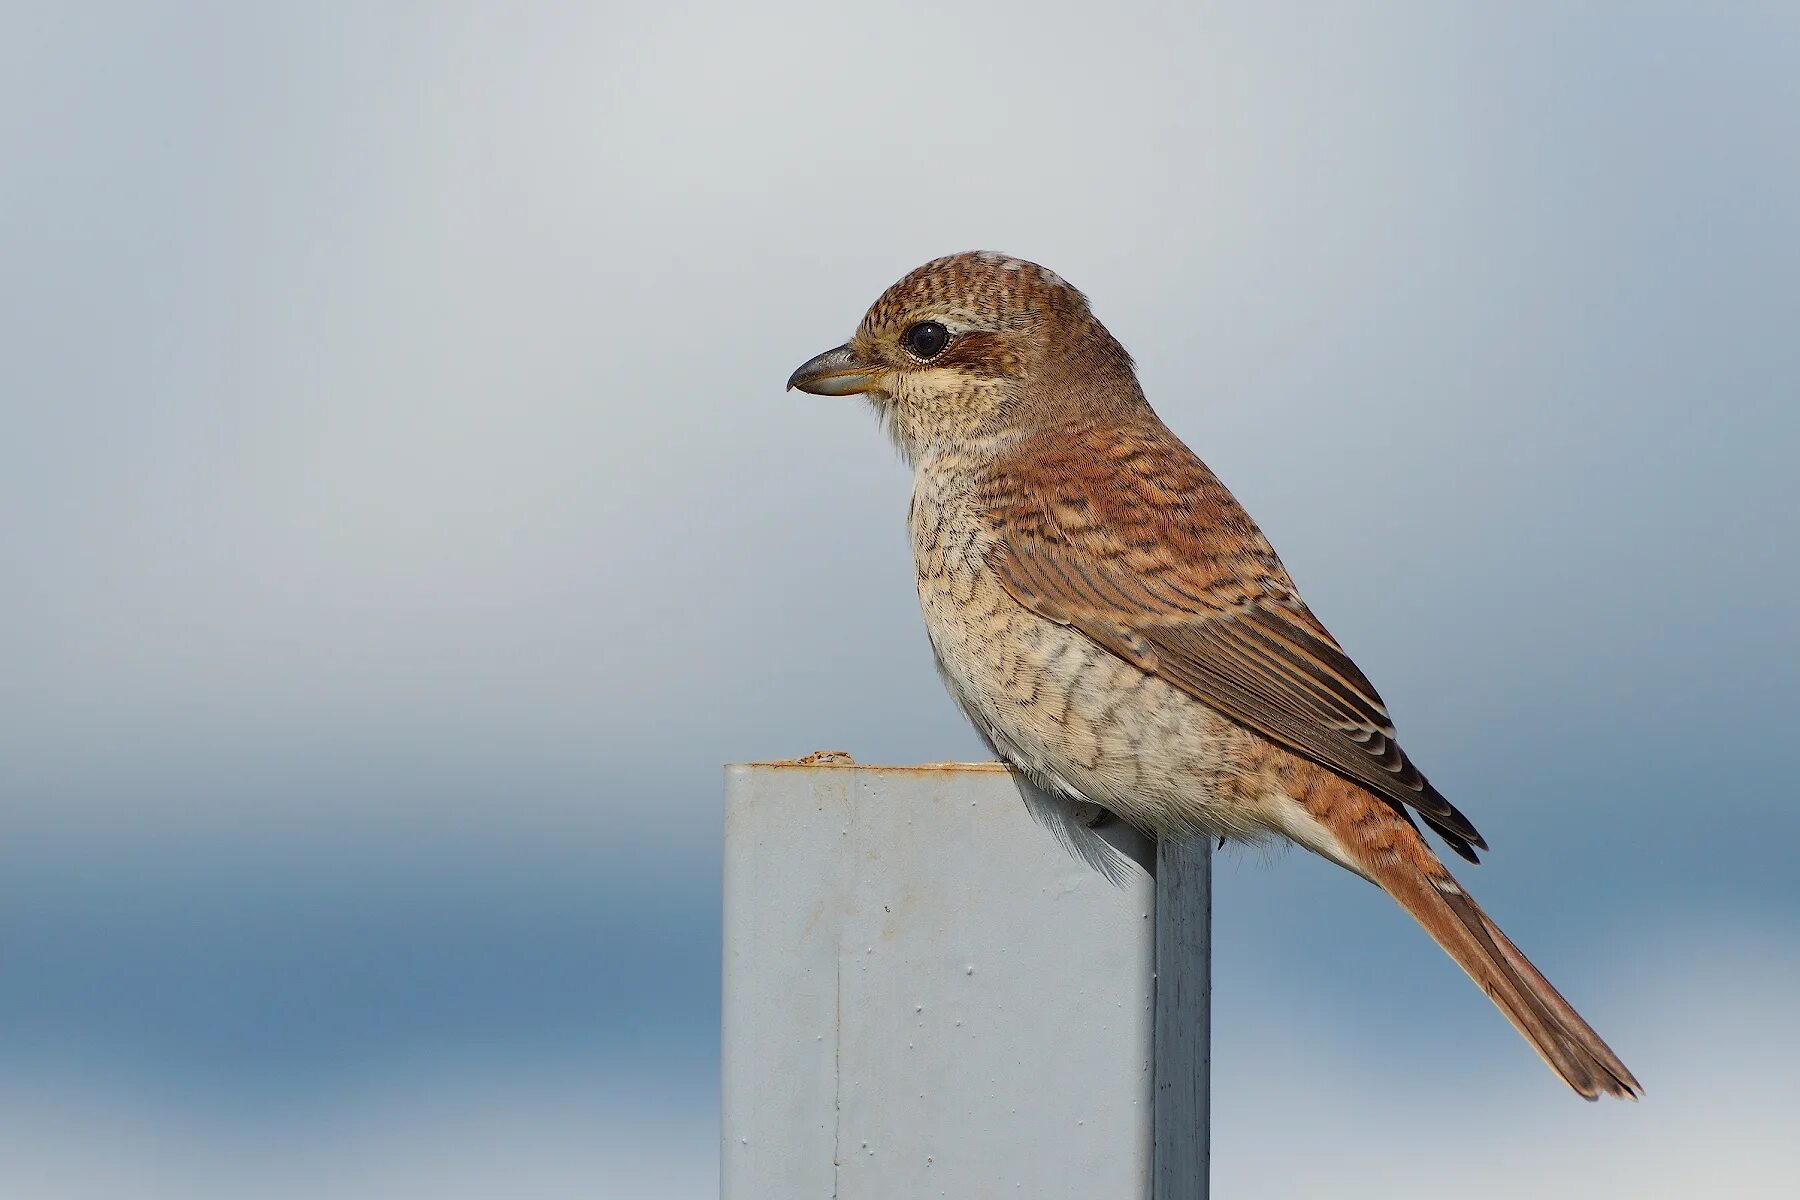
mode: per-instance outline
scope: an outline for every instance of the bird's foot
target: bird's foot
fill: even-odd
[[[1073,815],[1080,824],[1089,829],[1098,829],[1117,819],[1115,815],[1101,805],[1088,801],[1081,801],[1074,806]]]

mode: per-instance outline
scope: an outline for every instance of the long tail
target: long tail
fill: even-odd
[[[1380,801],[1346,784],[1363,803],[1338,804],[1327,821],[1359,871],[1378,885],[1403,907],[1482,989],[1553,1070],[1580,1096],[1593,1101],[1603,1094],[1636,1100],[1643,1090],[1635,1077],[1600,1037],[1455,880],[1412,825]]]

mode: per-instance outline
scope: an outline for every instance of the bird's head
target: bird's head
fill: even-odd
[[[869,309],[851,340],[810,360],[792,374],[787,386],[822,396],[865,395],[883,415],[903,452],[914,462],[934,449],[972,450],[1011,435],[1065,421],[1144,407],[1128,354],[1091,314],[1085,296],[1048,269],[1016,258],[982,250],[940,258],[915,269],[885,291]]]

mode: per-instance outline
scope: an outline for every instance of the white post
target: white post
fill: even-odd
[[[894,768],[775,762],[727,767],[724,873],[724,999],[722,1039],[722,1194],[725,1200],[907,1200],[930,1196],[1109,1197],[1203,1200],[1206,1194],[1210,853],[1204,840],[1151,848],[1116,820],[1096,834],[1047,797],[1020,789],[997,763]],[[1135,864],[1159,860],[1156,881]]]

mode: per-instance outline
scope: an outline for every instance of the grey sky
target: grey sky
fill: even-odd
[[[646,905],[693,950],[668,978],[708,988],[720,761],[843,747],[870,761],[977,753],[929,668],[902,536],[906,473],[858,404],[780,393],[793,365],[844,338],[881,288],[927,257],[982,246],[1039,259],[1075,283],[1136,357],[1150,398],[1261,520],[1314,605],[1392,702],[1409,749],[1497,845],[1471,884],[1603,1027],[1619,988],[1601,968],[1651,954],[1664,920],[1755,929],[1782,979],[1796,962],[1792,699],[1800,687],[1799,492],[1800,14],[1790,6],[952,5],[879,10],[821,3],[725,6],[47,7],[0,17],[0,563],[0,801],[44,973],[0,987],[0,1036],[73,1011],[46,1045],[135,1035],[149,1095],[179,1072],[61,946],[78,931],[99,961],[251,894],[293,939],[315,932],[322,993],[406,1027],[405,981],[339,987],[342,945],[409,946],[454,912],[443,972],[534,935],[637,953],[660,929],[547,915]],[[1257,985],[1333,991],[1345,1017],[1402,1024],[1392,979],[1432,990],[1421,1039],[1438,1047],[1492,1017],[1375,898],[1300,857],[1224,867],[1221,970],[1239,971],[1243,1016]],[[549,965],[406,1043],[422,1058],[508,1045],[495,1031],[522,1005],[558,1037],[586,1038],[579,1012],[533,1008],[558,977]],[[262,924],[220,932],[218,974],[164,962],[171,1013],[250,971]],[[384,1025],[350,1019],[341,1045],[314,1029],[307,1053],[350,1074]],[[590,966],[573,993],[624,1010],[658,1004]],[[583,892],[566,843],[642,868]],[[337,920],[345,894],[406,912],[385,934]],[[231,1058],[195,1014],[171,1059]],[[1673,1035],[1644,1001],[1645,1083]],[[710,1054],[710,997],[678,1035]],[[379,880],[406,879],[442,907],[401,905]],[[1323,1017],[1296,1044],[1330,1046],[1342,1031]],[[250,1056],[279,1093],[286,1058]],[[169,855],[173,874],[129,867],[137,853]],[[1481,1061],[1515,1055],[1497,1026]],[[1762,1052],[1721,1031],[1721,1055]]]

